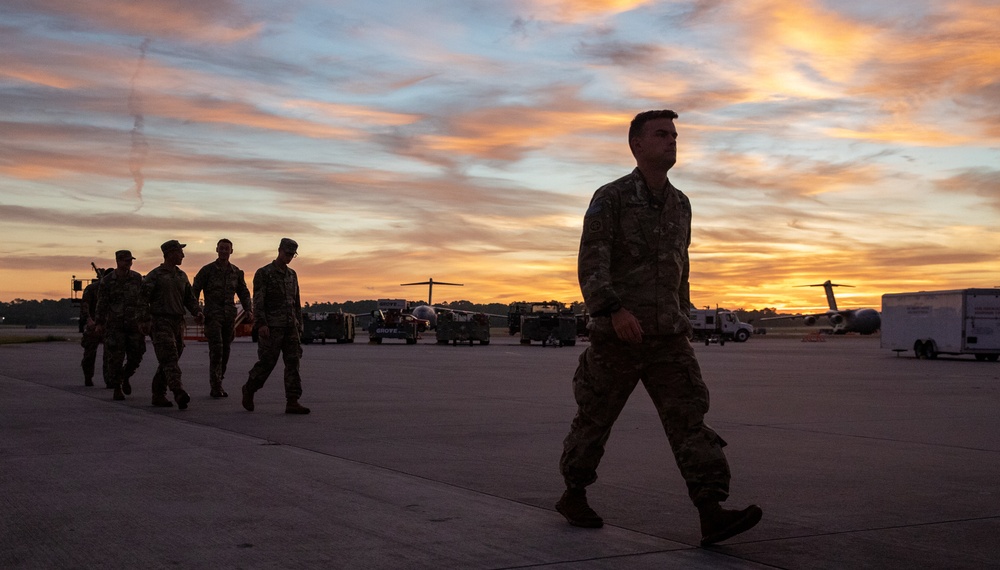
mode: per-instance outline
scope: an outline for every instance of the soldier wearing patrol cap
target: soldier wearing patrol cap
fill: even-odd
[[[287,266],[297,255],[298,243],[289,238],[281,238],[276,259],[271,263],[257,270],[253,280],[253,293],[254,327],[258,335],[258,360],[249,373],[248,380],[242,388],[242,405],[248,411],[254,411],[253,394],[261,388],[276,365],[280,354],[284,362],[284,386],[286,398],[286,414],[308,414],[310,410],[298,403],[302,393],[299,368],[302,351],[300,341],[302,326],[302,316],[299,287],[296,272]]]
[[[580,357],[572,385],[578,409],[565,442],[560,467],[567,489],[555,507],[572,525],[596,528],[604,523],[587,501],[585,488],[597,479],[596,471],[614,422],[640,380],[652,399],[701,522],[702,545],[713,544],[754,527],[763,514],[756,504],[739,511],[723,509],[719,504],[729,496],[730,469],[722,448],[726,442],[703,421],[709,407],[709,394],[688,337],[690,331],[689,258],[691,207],[688,198],[671,184],[666,174],[676,161],[676,112],[667,110],[641,112],[632,120],[627,138],[638,167],[629,174],[598,189],[585,215],[578,262],[578,277],[591,320],[591,344]]]
[[[148,302],[151,319],[151,337],[155,353],[159,364],[152,381],[152,406],[169,407],[173,405],[166,397],[166,389],[171,389],[179,409],[186,409],[190,401],[190,397],[183,387],[179,360],[183,352],[184,314],[186,309],[200,321],[203,316],[187,276],[179,267],[185,257],[183,249],[186,245],[176,240],[170,240],[160,245],[164,260],[162,264],[151,271],[143,278],[142,288],[144,299]]]
[[[130,269],[135,258],[129,250],[118,250],[116,254],[116,269],[103,277],[99,290],[95,321],[97,334],[103,334],[105,345],[103,363],[106,382],[114,389],[114,400],[122,400],[131,393],[130,379],[139,367],[146,349],[145,336],[149,331],[148,305],[142,295],[142,275]]]
[[[244,272],[229,260],[233,250],[233,244],[231,240],[225,238],[218,240],[216,250],[218,256],[216,260],[202,267],[195,276],[193,282],[193,294],[197,300],[204,290],[205,335],[209,346],[209,364],[210,396],[214,398],[229,397],[222,384],[230,355],[230,346],[233,341],[237,309],[233,302],[234,296],[238,297],[249,323],[253,319],[250,293],[245,281]]]

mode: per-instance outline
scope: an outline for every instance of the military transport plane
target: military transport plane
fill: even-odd
[[[879,330],[881,325],[880,313],[874,309],[867,308],[839,310],[833,292],[833,286],[854,287],[849,285],[835,284],[828,280],[821,284],[806,285],[802,287],[824,287],[829,305],[829,310],[823,313],[804,315],[806,314],[759,319],[763,321],[770,320],[802,318],[806,325],[814,325],[818,318],[826,317],[833,326],[833,334],[844,334],[850,332],[855,332],[865,335],[869,335]]]
[[[444,307],[439,307],[432,304],[433,287],[435,284],[453,286],[464,286],[464,284],[450,283],[435,281],[431,278],[424,282],[419,282],[402,284],[399,286],[428,285],[429,287],[427,305],[420,305],[412,309],[410,313],[414,317],[428,322],[427,328],[432,330],[436,329],[438,313],[479,314],[484,314],[490,317],[507,319],[507,315],[499,315],[487,313],[479,313]]]
[[[431,278],[424,282],[418,282],[402,284],[399,286],[428,285],[429,287],[427,305],[420,305],[411,310],[411,314],[416,318],[428,321],[428,327],[432,330],[436,328],[437,320],[437,310],[450,310],[450,309],[434,307],[432,303],[433,287],[435,283],[440,285],[455,286],[464,286],[464,284],[449,283],[443,282],[436,282]]]

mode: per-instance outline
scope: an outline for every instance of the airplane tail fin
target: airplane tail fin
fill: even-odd
[[[838,309],[833,291],[833,287],[853,287],[853,286],[841,284],[835,284],[828,280],[821,284],[806,285],[810,287],[824,287],[828,303],[829,309],[836,312]]]

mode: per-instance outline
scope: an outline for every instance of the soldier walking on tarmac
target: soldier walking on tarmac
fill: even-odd
[[[249,373],[248,380],[242,388],[242,405],[248,411],[254,411],[253,393],[261,389],[275,366],[280,354],[284,362],[284,383],[287,414],[308,414],[310,410],[298,403],[302,393],[299,369],[302,352],[300,341],[302,326],[302,316],[299,287],[296,272],[287,266],[297,255],[298,243],[289,238],[281,238],[276,259],[271,263],[257,270],[253,280],[254,326],[258,334],[258,360]]]
[[[85,386],[94,386],[93,379],[98,349],[102,341],[102,337],[96,331],[96,310],[98,299],[98,293],[101,279],[111,271],[109,270],[96,270],[97,279],[85,287],[82,294],[80,306],[80,329],[82,333],[81,343],[84,353],[81,363],[84,376]],[[106,371],[104,372],[106,388],[112,387],[108,380]]]
[[[578,276],[586,305],[591,315],[591,345],[581,354],[572,385],[578,409],[564,444],[560,467],[567,489],[555,507],[571,524],[582,527],[600,528],[604,521],[587,503],[586,488],[597,479],[597,469],[613,425],[638,382],[642,382],[656,408],[691,499],[699,512],[703,546],[724,540],[752,528],[762,518],[762,510],[754,504],[740,511],[723,509],[720,505],[729,495],[730,469],[722,448],[726,442],[703,421],[709,407],[709,394],[688,337],[690,329],[689,256],[691,209],[689,199],[671,184],[666,174],[676,161],[676,113],[669,110],[640,112],[631,122],[628,138],[638,168],[597,190],[585,215],[578,262]]]
[[[190,401],[190,397],[183,387],[179,363],[184,347],[183,335],[185,326],[184,319],[185,308],[200,321],[203,316],[187,276],[179,267],[185,257],[183,249],[186,245],[170,239],[161,245],[164,261],[145,276],[142,285],[144,298],[148,301],[151,318],[151,337],[155,353],[159,364],[152,381],[152,406],[169,407],[173,405],[166,397],[166,389],[171,389],[179,409],[186,409]]]
[[[202,267],[193,280],[193,293],[196,300],[204,293],[204,331],[209,345],[210,373],[210,395],[214,398],[228,397],[228,393],[223,389],[222,385],[230,354],[230,347],[234,337],[235,321],[237,314],[236,307],[233,302],[234,295],[238,297],[244,311],[244,318],[253,323],[250,293],[246,284],[243,271],[229,261],[233,251],[233,244],[229,239],[223,238],[218,241],[216,251],[218,255],[217,260]]]
[[[105,345],[103,362],[105,379],[114,389],[114,400],[122,400],[131,393],[130,379],[139,367],[146,349],[145,338],[149,331],[148,306],[141,293],[142,276],[131,269],[134,258],[129,250],[118,250],[116,254],[116,269],[104,275],[99,289],[95,320],[97,333],[103,335]]]

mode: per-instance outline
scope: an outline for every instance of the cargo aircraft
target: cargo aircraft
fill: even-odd
[[[870,308],[850,309],[843,310],[838,309],[832,287],[854,287],[849,285],[835,284],[828,280],[821,284],[803,285],[803,287],[824,287],[829,307],[829,310],[823,313],[794,315],[759,319],[762,321],[784,319],[794,319],[801,318],[805,324],[810,326],[815,324],[819,318],[826,317],[832,326],[834,334],[845,334],[849,332],[855,332],[865,335],[870,335],[879,330],[881,326],[881,319],[878,311]]]
[[[412,309],[410,313],[415,318],[428,322],[427,328],[432,330],[436,328],[438,313],[443,312],[457,313],[465,315],[478,313],[445,307],[440,307],[432,305],[433,286],[436,284],[450,286],[464,286],[464,284],[451,283],[436,281],[429,277],[427,281],[401,284],[400,286],[429,285],[427,305],[420,305]],[[507,315],[499,315],[483,313],[490,317],[501,318],[507,319]]]

